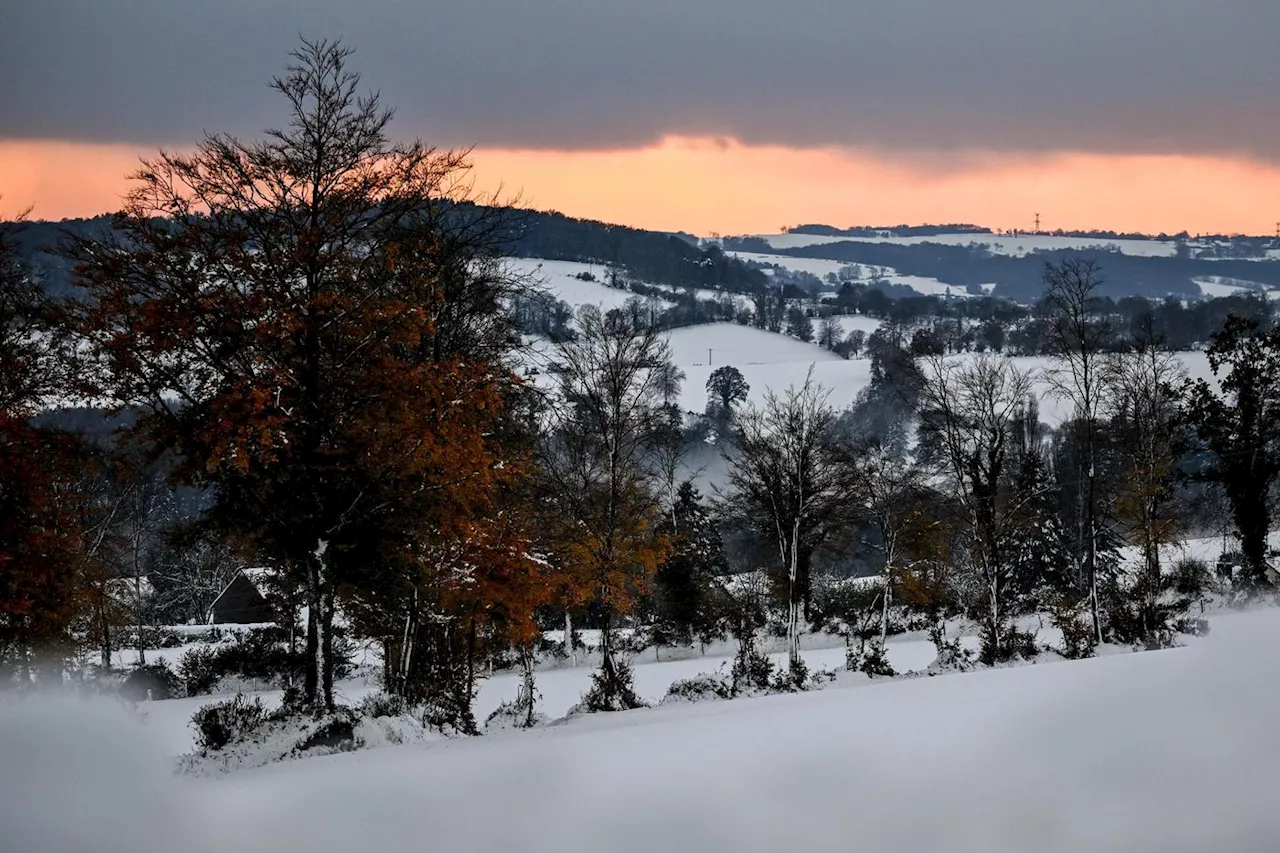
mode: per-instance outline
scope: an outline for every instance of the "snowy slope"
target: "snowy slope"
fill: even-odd
[[[552,729],[308,759],[206,781],[173,776],[145,730],[108,706],[38,700],[1,707],[0,849],[39,853],[57,850],[186,851],[372,851],[464,850],[476,853],[651,853],[664,850],[715,853],[800,850],[1061,852],[1270,851],[1280,830],[1274,794],[1280,784],[1280,730],[1273,717],[1280,695],[1280,618],[1268,611],[1216,620],[1208,640],[1186,649],[834,689],[808,694],[672,707],[579,719]]]
[[[870,361],[864,358],[845,360],[821,348],[780,335],[734,324],[720,323],[680,329],[672,333],[675,363],[687,374],[679,404],[688,411],[704,411],[706,402],[705,384],[714,368],[727,364],[738,368],[750,386],[749,400],[759,405],[768,389],[778,392],[802,384],[811,366],[815,380],[830,391],[829,403],[839,409],[848,406],[870,381]],[[1070,415],[1070,404],[1054,396],[1046,372],[1052,365],[1045,357],[1019,357],[1012,360],[1017,367],[1032,374],[1044,421],[1055,426]],[[1195,351],[1176,354],[1192,378],[1203,378],[1212,381],[1212,374],[1205,353]],[[863,317],[838,318],[852,328],[874,329],[874,321]],[[976,356],[966,354],[951,357],[955,359],[970,359]],[[707,364],[707,348],[711,351],[711,366]]]
[[[712,323],[673,330],[668,337],[674,363],[681,368],[708,365],[708,348],[712,366],[731,364],[739,367],[764,364],[784,364],[843,361],[840,357],[817,346],[787,336],[733,323]]]
[[[840,324],[843,334],[847,336],[851,331],[860,330],[869,335],[881,326],[882,320],[862,315],[837,315],[835,319]]]
[[[606,278],[608,271],[603,265],[532,258],[506,258],[506,262],[512,271],[528,275],[549,293],[577,308],[587,304],[597,305],[605,310],[621,306],[636,295],[629,291],[609,287],[599,282]],[[584,281],[574,277],[581,273],[591,273],[598,281]],[[664,305],[674,304],[661,300]]]

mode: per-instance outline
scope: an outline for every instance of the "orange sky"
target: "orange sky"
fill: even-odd
[[[1098,228],[1154,232],[1273,233],[1280,215],[1280,166],[1226,157],[1064,153],[1045,155],[891,155],[856,149],[797,149],[744,145],[731,141],[669,137],[648,148],[611,151],[536,151],[476,150],[474,159],[479,187],[518,192],[527,206],[649,228],[708,234],[772,233],[785,226],[819,221],[836,225],[969,221],[994,228],[1030,228],[1032,215],[1039,210],[1044,228]],[[51,219],[97,214],[116,208],[142,148],[40,141],[0,141],[0,217],[31,204],[35,218]]]

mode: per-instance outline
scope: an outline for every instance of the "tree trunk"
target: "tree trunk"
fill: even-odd
[[[577,664],[576,651],[573,641],[573,633],[572,618],[570,612],[566,610],[565,615],[565,627],[564,631],[565,637],[564,641],[566,651],[570,658],[572,666],[576,668]]]
[[[522,681],[517,705],[524,708],[526,713],[525,726],[532,727],[534,720],[535,702],[534,655],[531,647],[527,645],[521,647],[520,653],[522,673]]]
[[[138,656],[138,666],[146,665],[145,644],[143,634],[143,625],[144,621],[142,597],[141,578],[137,573],[138,569],[137,562],[135,559],[135,598],[136,648]]]
[[[332,626],[334,613],[334,596],[325,560],[328,543],[321,539],[307,564],[308,629],[307,644],[307,666],[304,684],[304,703],[311,710],[329,711],[334,707],[333,696]]]

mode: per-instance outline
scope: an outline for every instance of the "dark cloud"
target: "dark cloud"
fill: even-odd
[[[265,86],[299,36],[341,36],[358,51],[354,64],[399,112],[397,132],[447,144],[545,148],[629,147],[671,133],[733,136],[750,143],[866,146],[884,149],[1080,150],[1245,154],[1280,160],[1279,3],[1274,0],[964,0],[386,0],[1,0],[0,7],[0,136],[181,144],[209,129],[250,134],[279,121],[278,105]]]

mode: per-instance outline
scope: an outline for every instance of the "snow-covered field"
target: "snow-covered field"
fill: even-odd
[[[837,315],[835,318],[841,327],[842,333],[846,336],[853,331],[860,330],[869,335],[881,326],[882,320],[862,315]]]
[[[729,364],[740,367],[756,365],[843,361],[839,356],[814,345],[787,336],[733,323],[722,322],[674,329],[668,337],[674,364],[683,369],[694,366],[707,366],[709,357],[713,367]]]
[[[1265,294],[1270,300],[1280,300],[1280,289],[1271,289],[1260,283],[1234,278],[1219,276],[1192,279],[1205,297],[1214,298],[1232,295],[1252,291],[1259,291]]]
[[[973,243],[985,244],[993,254],[1023,256],[1036,251],[1092,248],[1101,246],[1118,248],[1123,254],[1153,257],[1174,256],[1177,244],[1171,241],[1121,240],[1110,240],[1099,238],[1062,237],[1038,235],[1009,236],[990,234],[956,233],[925,236],[895,237],[835,237],[805,234],[788,233],[759,236],[775,249],[792,249],[841,242],[877,242],[910,245],[928,242],[937,244],[966,246]]]
[[[732,251],[728,253],[743,260],[752,260],[757,262],[774,264],[793,271],[810,273],[823,279],[828,273],[837,273],[843,268],[850,265],[845,262],[814,258],[806,258],[781,255]],[[902,275],[892,268],[883,267],[885,281],[891,284],[908,287],[923,295],[933,295],[963,297],[971,296],[966,289],[947,284],[935,278],[918,276]],[[989,291],[995,285],[983,286]],[[864,271],[871,269],[863,265]]]
[[[173,777],[170,754],[150,724],[137,725],[119,706],[37,698],[0,705],[0,849],[35,853],[76,850],[183,851],[380,851],[443,850],[590,853],[671,850],[705,853],[824,849],[887,851],[1270,851],[1280,831],[1274,793],[1280,785],[1280,729],[1274,722],[1280,695],[1280,611],[1217,617],[1210,637],[1188,648],[884,683],[853,681],[815,693],[676,706],[576,719],[558,727],[307,759],[212,779]]]
[[[780,392],[790,386],[802,384],[811,365],[815,379],[830,391],[829,403],[837,408],[847,407],[870,381],[870,361],[864,358],[845,360],[826,350],[785,336],[735,324],[718,323],[679,329],[671,333],[674,362],[687,374],[679,404],[687,411],[704,411],[706,403],[705,384],[714,368],[728,364],[739,369],[750,386],[749,400],[759,405],[768,389]],[[1050,424],[1058,424],[1070,414],[1070,404],[1054,397],[1045,372],[1050,366],[1049,359],[1041,357],[1020,357],[1013,360],[1020,369],[1030,371],[1036,379],[1035,389],[1041,403],[1041,418]],[[1213,379],[1205,352],[1191,351],[1177,354],[1191,378]],[[851,328],[873,329],[871,318],[849,316],[841,321],[852,321]],[[711,364],[707,362],[709,348],[711,352]],[[957,359],[975,357],[960,354]]]
[[[638,294],[610,287],[601,283],[609,275],[605,265],[530,258],[506,258],[506,262],[513,271],[530,276],[552,295],[568,303],[576,309],[589,303],[605,310],[621,306]],[[590,273],[596,277],[597,281],[585,281],[575,277],[582,273]],[[659,300],[665,307],[674,304],[663,300]]]
[[[849,263],[845,262],[814,258],[804,258],[781,255],[734,251],[729,251],[728,254],[744,261],[752,261],[768,264],[774,264],[794,272],[805,272],[823,279],[829,273],[836,274]]]

